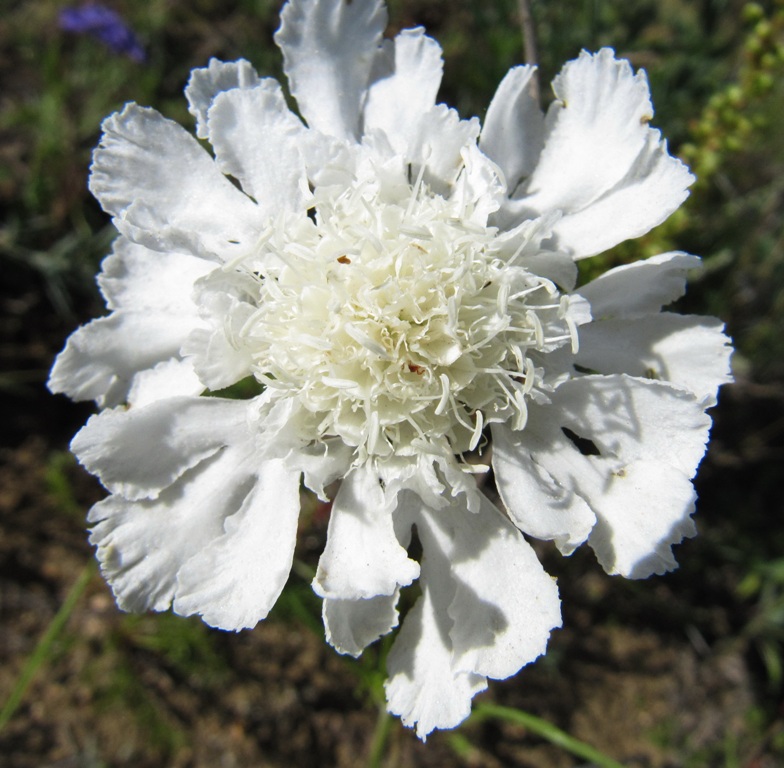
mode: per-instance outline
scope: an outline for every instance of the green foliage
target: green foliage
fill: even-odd
[[[53,653],[54,645],[60,636],[94,573],[95,567],[93,563],[88,563],[83,570],[72,587],[38,643],[25,663],[8,697],[0,710],[0,732],[14,715],[30,684],[46,665]]]
[[[778,691],[784,682],[784,558],[767,561],[759,561],[752,564],[744,579],[739,583],[737,590],[739,597],[753,604],[752,616],[743,629],[743,635],[756,649],[765,668],[768,686],[771,691]]]
[[[216,648],[216,634],[198,618],[187,619],[167,613],[153,617],[126,614],[123,618],[119,638],[125,644],[157,655],[168,668],[186,680],[199,680],[200,685],[215,685],[229,672],[227,663]]]
[[[75,457],[69,451],[59,451],[52,454],[49,459],[44,478],[48,493],[52,496],[59,509],[65,514],[81,521],[84,517],[84,510],[81,504],[77,501],[72,484],[71,473],[77,464]]]

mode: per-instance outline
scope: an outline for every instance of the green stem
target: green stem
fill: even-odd
[[[379,712],[372,740],[368,761],[368,768],[380,768],[392,723],[392,719],[386,708],[385,704],[383,701],[379,706]]]
[[[513,708],[492,704],[481,704],[476,707],[472,716],[472,721],[495,718],[523,726],[532,732],[564,750],[578,757],[589,761],[599,768],[624,768],[624,766],[591,746],[571,736],[547,721],[525,712]]]
[[[66,597],[62,605],[50,623],[34,651],[25,664],[8,699],[0,712],[0,732],[4,728],[15,712],[22,700],[30,684],[39,670],[44,664],[57,637],[60,633],[74,609],[94,573],[94,562],[90,561],[79,576]]]

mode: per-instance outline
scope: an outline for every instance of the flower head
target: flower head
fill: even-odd
[[[91,35],[99,40],[116,53],[123,54],[138,62],[144,61],[146,57],[144,49],[131,29],[118,13],[98,3],[90,3],[80,7],[68,7],[61,10],[59,18],[60,27],[66,31]]]
[[[103,407],[74,438],[72,450],[111,492],[88,515],[102,568],[122,608],[197,614],[213,626],[236,631],[264,619],[287,580],[293,556],[302,484],[325,501],[335,488],[327,541],[312,587],[322,598],[327,639],[339,652],[354,655],[397,625],[399,591],[418,579],[421,592],[389,654],[388,707],[421,735],[460,723],[488,678],[506,678],[542,653],[560,615],[558,592],[524,536],[553,541],[564,555],[587,542],[606,571],[638,579],[675,568],[671,546],[694,533],[692,477],[705,449],[716,390],[729,379],[729,347],[720,321],[660,311],[681,294],[696,257],[672,252],[611,271],[576,289],[576,262],[652,229],[680,205],[693,178],[649,123],[652,113],[646,79],[606,48],[568,63],[553,84],[556,98],[545,117],[530,94],[532,67],[514,67],[500,84],[483,125],[435,102],[442,69],[440,46],[417,28],[382,41],[386,15],[381,0],[290,0],[276,38],[301,118],[289,110],[278,82],[259,77],[247,62],[211,63],[193,72],[186,91],[198,138],[210,142],[214,155],[175,122],[133,104],[106,119],[89,186],[121,232],[98,280],[112,313],[76,331],[55,363],[49,387]],[[477,482],[492,467],[501,503],[495,505]],[[408,555],[414,529],[424,551],[419,563]],[[241,382],[245,400],[221,396]]]

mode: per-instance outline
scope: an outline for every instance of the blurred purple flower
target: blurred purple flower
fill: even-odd
[[[92,3],[79,7],[64,8],[60,13],[59,22],[61,29],[70,32],[88,34],[98,39],[116,53],[123,54],[138,62],[144,61],[146,57],[145,51],[134,33],[118,13],[102,5]]]

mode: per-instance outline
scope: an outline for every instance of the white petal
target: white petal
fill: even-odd
[[[251,349],[242,337],[242,330],[248,319],[257,311],[258,281],[245,272],[217,270],[196,283],[193,293],[203,327],[194,329],[182,345],[181,354],[190,359],[199,377],[206,386],[215,392],[252,375],[252,360]]]
[[[536,165],[543,148],[544,118],[537,100],[531,93],[536,67],[526,65],[512,68],[501,82],[489,106],[480,137],[479,148],[500,167],[506,178],[508,193],[513,193],[521,180],[529,176]]]
[[[385,494],[376,471],[367,463],[352,471],[343,481],[334,502],[329,522],[327,544],[320,559],[313,587],[319,596],[337,599],[357,599],[393,594],[397,588],[411,583],[419,574],[419,566],[415,561],[408,559],[406,551],[395,536],[392,519],[392,512],[396,503],[396,498]]]
[[[401,523],[415,524],[423,547],[421,584],[422,596],[408,616],[387,660],[390,677],[386,687],[390,711],[401,716],[405,725],[417,725],[417,733],[422,739],[434,728],[452,728],[469,715],[472,696],[486,687],[486,676],[508,677],[544,651],[551,629],[560,624],[559,599],[554,581],[545,573],[527,542],[508,520],[483,497],[481,510],[472,513],[460,502],[439,510],[428,509],[407,492],[398,511]]]
[[[308,139],[301,144],[300,149],[305,159],[308,179],[316,187],[337,185],[345,187],[353,185],[357,177],[357,169],[361,158],[368,153],[364,145],[349,144],[332,136],[310,130],[306,133]]]
[[[499,209],[505,198],[505,184],[497,166],[482,153],[475,144],[470,143],[461,151],[464,164],[464,171],[457,179],[450,200],[459,203],[459,218],[466,223],[471,223],[481,227],[486,226],[491,215]]]
[[[453,667],[498,679],[512,676],[523,666],[544,653],[551,630],[561,625],[560,604],[556,582],[543,569],[533,550],[521,534],[484,496],[482,508],[478,514],[454,506],[449,517],[440,516],[443,524],[453,527],[454,549],[450,558],[457,591],[448,612],[452,620]]]
[[[327,640],[339,653],[358,657],[366,647],[383,635],[388,634],[398,623],[398,614],[396,607],[400,592],[397,590],[390,595],[383,595],[367,599],[347,600],[324,599],[322,613]]]
[[[223,534],[223,519],[241,504],[243,486],[247,481],[247,473],[236,473],[243,457],[241,449],[230,447],[203,461],[162,492],[155,500],[129,501],[118,495],[113,495],[95,505],[87,518],[93,525],[90,542],[96,546],[102,572],[112,588],[121,609],[129,611],[168,610],[175,595],[177,573],[182,565]]]
[[[579,293],[590,302],[592,315],[596,320],[615,317],[631,317],[641,314],[655,313],[684,294],[688,272],[700,268],[701,261],[698,257],[680,252],[670,252],[611,269],[579,289]]]
[[[363,112],[365,131],[383,130],[394,149],[399,153],[406,154],[413,133],[424,115],[434,106],[443,71],[443,63],[440,47],[436,41],[426,36],[422,28],[403,30],[389,46],[389,72],[374,72],[374,81],[368,90],[367,101]]]
[[[544,247],[543,242],[552,238],[552,227],[561,215],[558,211],[535,219],[526,220],[505,231],[502,224],[495,222],[502,229],[496,241],[504,259],[524,267],[534,274],[551,280],[568,292],[574,288],[578,273],[577,266],[570,253],[553,250],[550,244]]]
[[[568,440],[557,425],[551,425],[552,413],[540,418],[540,409],[531,408],[525,430],[516,433],[502,424],[492,424],[493,446],[493,465],[499,494],[514,524],[527,534],[541,540],[554,540],[562,554],[569,554],[587,539],[596,521],[596,517],[586,502],[570,488],[560,485],[550,473],[536,462],[535,458],[538,451],[546,448],[562,459],[568,456],[571,448]]]
[[[209,262],[184,254],[155,252],[119,236],[114,243],[112,253],[103,262],[98,281],[110,309],[116,310],[110,317],[98,319],[78,330],[70,337],[63,352],[57,358],[50,377],[49,386],[52,391],[65,393],[77,400],[95,399],[100,406],[114,406],[127,400],[139,374],[161,363],[178,358],[181,346],[188,335],[200,322],[192,296],[194,281],[214,268]],[[190,394],[189,385],[170,394]]]
[[[196,119],[196,133],[199,138],[204,139],[208,138],[207,113],[215,97],[222,92],[234,89],[256,88],[261,81],[252,65],[245,60],[241,59],[235,62],[226,63],[213,58],[209,62],[207,67],[194,69],[185,88],[185,95],[189,105],[189,111]]]
[[[120,494],[130,500],[155,497],[185,472],[237,439],[235,435],[247,432],[247,402],[208,398],[180,397],[158,401],[142,408],[106,410],[90,418],[71,443],[71,450],[88,471],[96,475],[111,492]]]
[[[209,111],[209,137],[222,171],[238,179],[244,191],[253,197],[266,217],[284,211],[304,210],[307,184],[303,159],[298,147],[306,132],[304,125],[287,107],[282,92],[259,88],[227,91],[218,95]]]
[[[246,347],[240,347],[232,344],[224,327],[210,329],[198,329],[192,332],[182,346],[182,353],[193,366],[200,380],[212,391],[219,391],[238,382],[252,374],[252,360],[250,352]],[[227,320],[238,321],[250,315],[250,311],[244,314],[237,313],[227,316]]]
[[[634,378],[624,375],[605,376],[588,376],[566,382],[552,396],[552,408],[560,414],[560,426],[569,428],[579,436],[592,440],[603,455],[617,457],[627,462],[639,459],[664,460],[691,478],[704,454],[711,420],[704,412],[705,407],[689,393],[663,382]]]
[[[583,51],[577,59],[566,64],[552,84],[557,99],[549,108],[544,148],[537,165],[528,182],[526,203],[539,211],[559,208],[569,212],[582,209],[612,188],[624,178],[642,150],[649,130],[647,124],[653,114],[645,72],[633,73],[628,61],[615,59],[612,49],[605,48],[595,55]]]
[[[196,308],[192,298],[194,282],[214,269],[215,265],[188,254],[156,252],[133,242],[122,236],[114,240],[113,251],[103,262],[97,279],[109,309],[148,310],[165,311],[175,315],[189,315],[196,319]]]
[[[486,678],[469,672],[455,672],[452,667],[452,648],[448,639],[449,621],[444,608],[436,609],[430,586],[423,586],[422,596],[408,613],[387,659],[388,678],[385,687],[389,712],[400,716],[404,725],[416,728],[417,735],[424,740],[433,729],[454,728],[469,716],[473,696],[487,687]]]
[[[153,368],[139,372],[133,379],[133,383],[128,393],[128,404],[135,408],[139,408],[161,399],[183,396],[196,396],[204,393],[205,387],[188,360],[170,359],[157,364]]]
[[[609,574],[620,574],[629,578],[646,578],[653,574],[661,574],[678,567],[670,546],[696,534],[696,529],[690,516],[693,512],[696,495],[688,477],[662,461],[637,461],[607,476],[609,481],[603,485],[597,510],[598,520],[589,540],[601,565]]]
[[[652,112],[647,81],[644,72],[633,73],[628,62],[616,60],[611,49],[603,49],[597,54],[581,53],[578,59],[567,64],[553,83],[557,98],[547,114],[544,146],[537,165],[524,187],[508,205],[503,218],[508,221],[534,217],[551,210],[560,209],[565,215],[555,226],[558,248],[571,250],[575,258],[583,258],[602,251],[628,238],[641,235],[660,223],[682,203],[693,178],[683,163],[668,154],[659,132],[648,127]]]
[[[360,109],[367,85],[374,56],[387,20],[386,9],[380,0],[347,3],[340,0],[292,0],[283,8],[280,27],[274,38],[283,52],[285,72],[300,112],[311,128],[344,139],[354,139],[358,136]]]
[[[577,259],[589,257],[606,250],[628,239],[642,236],[662,222],[681,205],[688,195],[688,188],[695,179],[682,162],[668,154],[666,142],[661,140],[659,131],[649,130],[646,146],[625,177],[610,191],[584,209],[564,216],[554,227],[558,247],[570,249]]]
[[[447,196],[464,167],[463,149],[475,143],[479,133],[480,125],[477,119],[461,120],[457,112],[439,103],[423,116],[410,140],[408,153],[405,159],[412,164],[411,172],[412,180],[415,180],[422,166],[425,165],[424,181],[435,193]]]
[[[253,627],[268,614],[281,592],[290,572],[294,550],[299,509],[299,472],[289,470],[284,462],[275,460],[262,463],[255,471],[255,484],[238,510],[225,519],[225,534],[212,541],[185,564],[178,573],[174,611],[182,615],[200,614],[207,624],[226,630],[236,630]]]
[[[715,318],[699,316],[686,316],[670,313],[658,313],[635,318],[621,318],[594,322],[580,329],[580,350],[574,360],[577,364],[597,372],[606,374],[621,373],[667,381],[689,390],[707,407],[714,405],[719,386],[732,380],[729,361],[732,350],[729,339],[723,332],[723,324]]]
[[[94,154],[89,187],[106,211],[114,216],[117,228],[132,239],[155,250],[186,252],[209,258],[230,258],[244,242],[246,248],[256,242],[259,214],[254,203],[234,187],[220,171],[212,158],[183,128],[152,110],[130,104],[104,121],[102,142]]]
[[[560,486],[581,496],[596,514],[597,523],[589,543],[597,547],[603,567],[610,572],[640,578],[675,567],[668,548],[693,532],[690,516],[694,507],[694,492],[689,482],[704,452],[710,421],[704,413],[705,404],[686,391],[662,382],[617,376],[588,376],[563,383],[552,395],[552,404],[541,409],[542,421],[549,415],[554,424],[569,429],[575,438],[589,441],[580,449],[575,445],[567,447],[557,440],[536,447],[534,458]]]
[[[146,311],[135,312],[118,310],[108,317],[97,319],[77,330],[69,338],[64,349],[58,356],[52,369],[48,383],[51,392],[68,394],[74,400],[96,400],[99,406],[114,406],[126,401],[138,373],[153,367],[162,361],[176,358],[184,339],[193,327],[193,317]]]
[[[346,475],[353,459],[353,449],[338,438],[325,438],[316,443],[311,443],[293,451],[288,457],[288,462],[302,472],[304,485],[315,493],[321,500],[326,500],[326,493],[325,488],[338,479]]]

